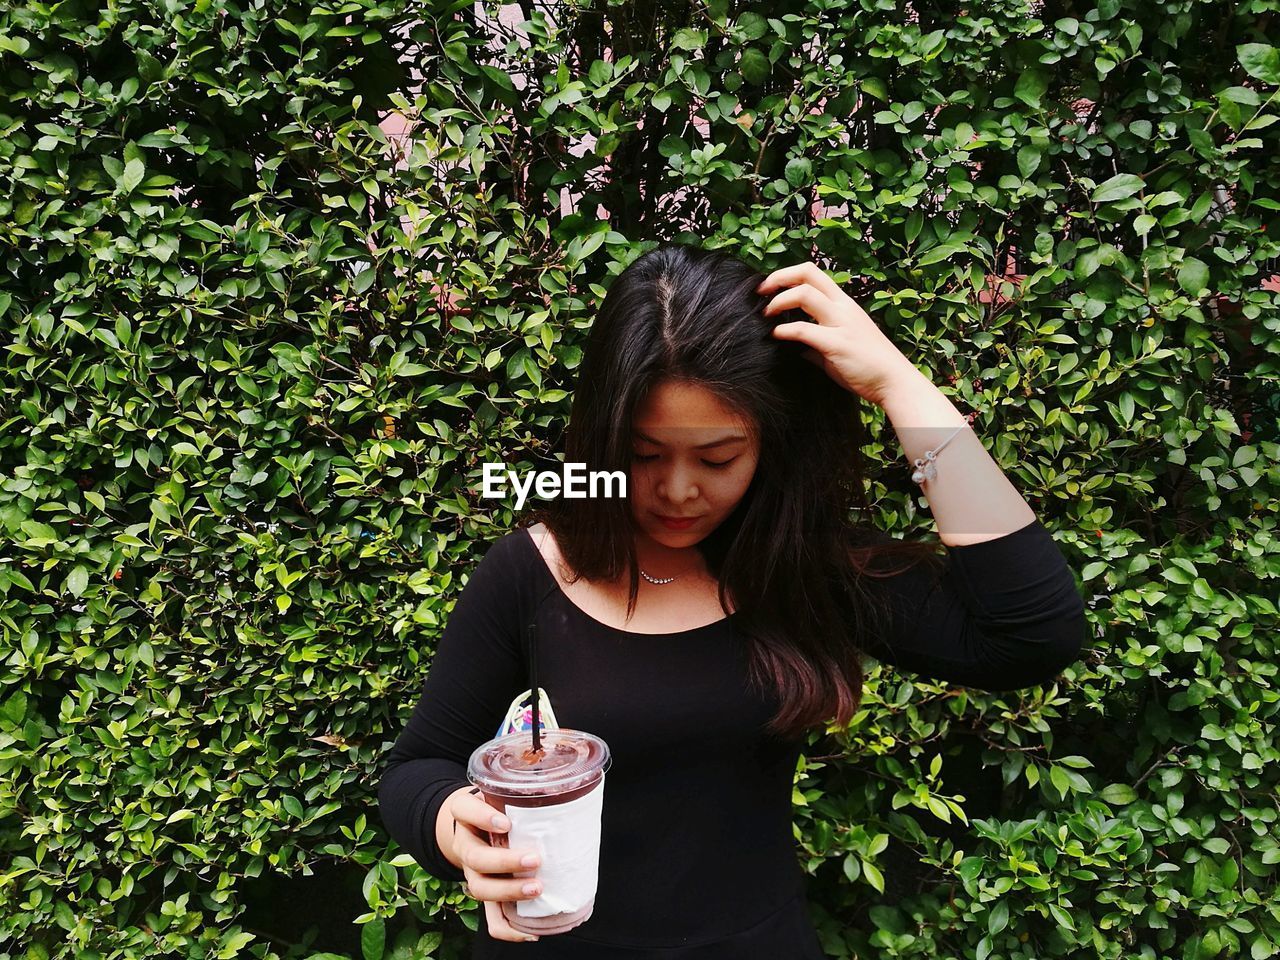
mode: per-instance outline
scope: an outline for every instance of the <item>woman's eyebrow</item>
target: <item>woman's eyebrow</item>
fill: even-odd
[[[706,449],[723,445],[734,442],[746,440],[745,436],[737,434],[732,434],[713,441],[695,446],[694,449]],[[635,434],[641,439],[659,446],[664,446],[661,442],[655,440],[639,430],[634,430]]]

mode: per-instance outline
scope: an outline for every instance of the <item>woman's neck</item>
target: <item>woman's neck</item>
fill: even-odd
[[[635,539],[635,548],[639,565],[645,572],[654,577],[701,575],[706,574],[706,563],[701,553],[695,546],[681,547],[672,547],[659,543],[643,532],[638,532]]]

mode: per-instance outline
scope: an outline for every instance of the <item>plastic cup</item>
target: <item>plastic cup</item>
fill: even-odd
[[[543,888],[538,898],[499,903],[506,921],[517,931],[537,936],[567,932],[587,920],[592,914],[597,889],[604,779],[612,758],[603,739],[582,731],[560,728],[540,731],[540,751],[535,755],[529,730],[508,734],[481,745],[472,753],[468,765],[468,780],[479,787],[485,801],[505,813],[511,823],[510,831],[489,834],[492,845],[537,851],[541,866],[512,873],[517,878],[539,876]]]

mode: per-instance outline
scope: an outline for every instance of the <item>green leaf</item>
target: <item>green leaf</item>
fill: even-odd
[[[1232,466],[1237,468],[1248,464],[1254,461],[1258,455],[1258,451],[1256,447],[1252,446],[1242,446],[1237,449],[1234,454],[1232,460]]]
[[[361,947],[363,960],[382,960],[385,952],[386,938],[386,931],[385,920],[379,918],[364,924],[361,933]]]
[[[908,243],[913,243],[920,233],[923,223],[923,214],[921,210],[917,209],[908,214],[904,229],[904,235]]]
[[[739,68],[742,75],[747,82],[754,85],[762,85],[768,77],[772,66],[766,55],[756,48],[747,48],[742,54]]]
[[[1127,423],[1132,420],[1135,410],[1135,403],[1132,393],[1126,392],[1119,397],[1118,406],[1124,421]]]
[[[974,856],[970,856],[963,859],[957,869],[962,878],[967,883],[973,883],[981,873],[984,867],[984,861],[982,857]]]
[[[522,364],[524,371],[536,387],[540,387],[543,379],[543,375],[541,370],[533,359],[526,353],[522,360]]]
[[[812,162],[806,158],[793,158],[786,163],[784,175],[790,185],[797,188],[808,182],[812,175]]]
[[[1195,863],[1192,872],[1192,880],[1190,888],[1191,898],[1198,900],[1207,893],[1212,882],[1215,878],[1216,873],[1213,862],[1209,857],[1203,857]]]
[[[988,915],[988,931],[993,938],[1007,927],[1009,916],[1009,905],[1007,900],[1002,899],[997,902]]]
[[[699,50],[707,43],[707,30],[686,27],[678,30],[670,42],[670,49],[681,50],[679,49],[695,51]]]
[[[851,883],[856,882],[861,874],[860,858],[851,853],[844,856],[842,865],[844,874]]]
[[[74,597],[78,597],[82,596],[88,584],[89,573],[87,568],[83,566],[76,566],[69,574],[66,581],[66,588]]]
[[[1024,179],[1029,178],[1039,166],[1042,154],[1041,150],[1033,145],[1026,145],[1019,150],[1017,156],[1017,162],[1020,173]]]
[[[868,861],[860,859],[861,867],[868,881],[878,892],[883,894],[884,890],[884,881],[882,873],[875,865]]]
[[[767,33],[769,28],[766,19],[758,13],[748,11],[743,13],[738,19],[734,31],[739,39],[749,41],[759,39]]]
[[[1073,932],[1077,929],[1072,920],[1068,912],[1054,902],[1047,906],[1050,912],[1059,925],[1065,927]]]
[[[1072,755],[1060,758],[1057,762],[1069,767],[1077,769],[1085,769],[1090,768],[1094,765],[1086,758],[1078,755]]]
[[[1140,192],[1144,187],[1144,181],[1138,176],[1131,174],[1118,174],[1098,185],[1091,196],[1091,200],[1096,203],[1103,203],[1126,198]]]
[[[128,161],[124,166],[123,171],[117,181],[117,191],[124,195],[130,194],[141,182],[145,174],[145,163],[140,159],[135,158]]]
[[[4,720],[9,728],[16,728],[25,718],[29,696],[23,691],[16,691],[0,705],[0,719]]]
[[[1229,86],[1218,92],[1217,96],[1220,101],[1226,101],[1245,106],[1257,107],[1261,104],[1261,100],[1256,91],[1248,87],[1236,86]]]
[[[30,46],[29,42],[24,38],[12,38],[4,34],[0,34],[0,52],[9,51],[17,54],[21,56],[27,52]]]
[[[1248,74],[1271,85],[1280,85],[1280,51],[1271,45],[1258,43],[1250,43],[1237,46],[1236,50],[1240,64]]]
[[[1211,135],[1204,129],[1188,125],[1186,129],[1187,137],[1199,154],[1207,158],[1214,158],[1216,151],[1214,141]]]
[[[690,149],[688,144],[684,139],[677,135],[673,134],[667,134],[660,142],[658,146],[658,153],[665,158],[669,158],[677,154],[688,154]]]
[[[1107,803],[1115,805],[1124,805],[1134,802],[1138,797],[1136,790],[1129,784],[1113,783],[1098,792],[1098,796]]]
[[[164,71],[164,65],[147,51],[142,49],[135,49],[135,56],[137,61],[139,77],[150,84],[161,77]]]
[[[1189,294],[1198,297],[1208,291],[1209,281],[1209,270],[1207,264],[1194,257],[1185,257],[1177,272],[1177,280],[1180,287]]]
[[[1094,561],[1084,566],[1081,572],[1081,577],[1084,582],[1087,582],[1106,570],[1110,564],[1106,561]]]
[[[218,960],[231,960],[239,955],[244,947],[255,939],[255,935],[244,931],[238,931],[231,936],[215,955]]]
[[[414,954],[415,960],[425,960],[434,956],[443,940],[443,932],[429,932],[421,935],[414,948]]]
[[[1061,767],[1053,766],[1050,771],[1050,781],[1064,799],[1070,789],[1070,781],[1065,771]]]
[[[1015,96],[1030,106],[1038,109],[1041,105],[1041,98],[1048,88],[1049,80],[1047,71],[1033,66],[1024,71],[1020,76],[1015,87]]]
[[[968,248],[962,242],[955,240],[946,240],[922,254],[916,261],[917,266],[928,265],[948,258]]]
[[[883,103],[889,102],[889,93],[888,88],[883,79],[879,77],[872,76],[863,78],[858,81],[858,85],[860,90],[870,96],[874,97]]]

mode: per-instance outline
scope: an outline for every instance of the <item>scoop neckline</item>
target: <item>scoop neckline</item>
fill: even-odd
[[[657,638],[668,638],[685,636],[728,624],[737,614],[736,610],[721,619],[680,631],[651,633],[625,630],[602,622],[584,610],[568,596],[538,547],[529,528],[524,526],[521,530],[525,542],[534,555],[544,573],[551,581],[559,597],[581,617],[597,627],[623,636]]]

